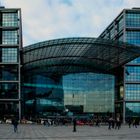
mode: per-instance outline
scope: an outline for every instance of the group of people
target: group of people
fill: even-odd
[[[138,123],[136,119],[129,118],[128,121],[129,128],[131,128],[131,125],[136,128],[137,128]]]
[[[120,117],[117,117],[116,120],[112,117],[110,117],[108,121],[108,127],[109,131],[111,128],[120,129],[121,127],[121,122]]]
[[[45,120],[44,120],[43,124],[44,126],[57,125],[61,123],[61,124],[65,125],[66,120],[64,119],[57,121],[59,120],[47,119]],[[73,118],[73,132],[76,132],[77,121],[76,118]],[[15,127],[14,126],[14,128],[15,128]]]
[[[71,123],[72,119],[60,118],[47,118],[49,119],[45,119],[40,122],[42,124],[45,126],[54,126],[65,125]]]
[[[121,122],[120,117],[117,117],[116,120],[112,117],[111,116],[108,120],[108,127],[109,131],[111,128],[120,129],[121,127]],[[137,128],[138,123],[139,124],[137,120],[135,118],[131,119],[133,118],[129,118],[126,122],[129,126],[130,129],[132,125],[133,127]]]

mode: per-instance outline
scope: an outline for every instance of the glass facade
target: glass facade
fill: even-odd
[[[132,116],[139,117],[140,115],[140,102],[139,104],[140,98],[140,58],[137,58],[127,64],[126,69],[128,73],[125,77],[125,87],[126,87],[125,91],[126,101],[126,118]],[[126,37],[126,42],[139,46],[140,46],[140,11],[127,11],[126,14],[126,27],[127,29],[125,33]],[[135,102],[136,101],[138,102]]]
[[[102,39],[88,38],[65,38],[63,39],[59,39],[41,42],[28,46],[23,49],[23,61],[24,61],[22,69],[22,90],[23,106],[24,110],[23,114],[28,118],[33,117],[46,117],[50,115],[62,115],[66,114],[66,111],[71,114],[95,114],[106,115],[109,113],[115,116],[115,112],[114,105],[115,99],[124,100],[123,70],[123,68],[119,65],[126,63],[132,59],[137,57],[135,53],[131,53],[138,47],[133,47],[126,49],[124,49],[124,43],[110,41]],[[122,101],[117,107],[120,112],[122,117]],[[113,27],[111,32],[114,32],[115,28]],[[115,85],[116,80],[117,84]]]
[[[139,47],[140,43],[140,31],[137,31],[133,30],[131,31],[126,31],[126,41],[131,44],[138,45]],[[140,65],[140,58],[136,58],[138,59],[134,59],[133,61],[129,62],[129,64],[135,64],[133,63],[138,64],[139,63]]]
[[[117,32],[119,32],[123,30],[124,24],[124,19],[122,15],[118,20],[116,24],[117,24]]]
[[[14,115],[20,118],[21,116],[19,105],[21,101],[20,96],[20,63],[19,59],[20,55],[19,51],[22,46],[21,47],[22,42],[18,42],[21,41],[21,24],[20,9],[12,9],[0,8],[0,119],[2,120],[5,118],[9,118]]]
[[[126,14],[126,26],[129,27],[138,27],[139,29],[140,25],[140,15],[139,11],[128,11]]]
[[[120,83],[124,88],[123,93],[124,94],[123,98],[119,98],[120,93],[117,88],[115,95],[116,93],[116,101],[118,101],[121,103],[116,103],[116,109],[115,107],[116,112],[120,112],[120,114],[122,114],[124,119],[129,116],[130,117],[136,116],[140,117],[139,109],[140,95],[140,58],[138,58],[126,64],[124,70],[124,74],[121,75],[124,76],[122,83]],[[105,38],[109,31],[110,32],[111,32],[111,28],[117,27],[114,33],[114,37],[110,36],[110,39],[113,39],[125,42],[139,46],[140,46],[140,9],[134,9],[124,9],[120,14],[112,23],[100,36],[101,38]],[[116,85],[118,89],[119,82],[117,80]],[[121,108],[122,106],[122,110]]]
[[[24,106],[26,106],[25,110],[24,111],[25,116],[29,117],[30,116],[43,116],[41,117],[48,115],[55,115],[61,112],[63,112],[64,108],[63,99],[63,91],[61,78],[60,81],[55,81],[52,79],[51,79],[44,75],[40,75],[34,74],[33,76],[31,71],[29,74],[29,75],[24,74],[24,81],[22,85],[22,93],[24,100]]]
[[[138,11],[128,11],[130,12],[126,12],[126,28],[128,28],[128,30],[126,30],[125,35],[126,35],[126,39],[125,41],[131,44],[138,45],[139,47],[140,43],[140,31],[137,29],[140,29],[140,12]],[[135,64],[133,63],[137,64],[140,63],[140,58],[138,58],[130,62],[130,64]]]
[[[110,30],[110,38],[114,38],[114,36],[115,28],[113,26]]]
[[[75,114],[86,113],[99,113],[103,114],[108,112],[113,113],[115,111],[125,118],[125,116],[140,116],[140,92],[140,58],[135,59],[126,65],[124,69],[118,70],[115,76],[107,74],[89,73],[88,68],[91,68],[90,71],[99,72],[98,69],[92,70],[96,68],[96,64],[100,66],[102,62],[101,71],[109,68],[105,59],[110,63],[110,70],[114,62],[118,63],[118,56],[113,60],[115,53],[120,51],[117,47],[116,52],[114,48],[108,49],[106,47],[108,43],[103,44],[102,46],[98,45],[98,40],[90,38],[83,39],[83,38],[77,40],[72,38],[69,41],[64,39],[54,40],[53,44],[50,48],[51,41],[47,44],[49,47],[38,49],[37,43],[35,46],[35,50],[31,48],[35,51],[30,51],[30,55],[25,58],[25,66],[22,70],[22,96],[20,93],[20,88],[21,84],[20,77],[20,55],[19,51],[22,43],[21,34],[21,24],[20,9],[6,9],[2,8],[0,11],[0,119],[8,116],[9,115],[17,115],[21,118],[21,108],[20,110],[21,99],[20,94],[22,98],[23,115],[30,117],[43,117],[49,115],[64,115],[65,111],[66,110]],[[136,45],[140,45],[140,10],[136,10],[124,10],[110,25],[103,33],[101,36],[103,38],[117,40],[127,42]],[[98,53],[98,57],[95,63],[90,62],[89,59],[93,60],[93,58],[88,58],[96,54],[95,57],[97,57],[97,51]],[[28,59],[33,62],[28,72],[26,70],[26,65],[28,68]],[[96,43],[96,49],[91,47],[90,41]],[[128,54],[124,53],[120,61]],[[37,56],[41,56],[39,60],[36,62]],[[61,68],[57,67],[61,61]],[[74,66],[70,68],[68,66],[69,64]],[[82,67],[85,71],[79,71]],[[113,52],[108,55],[108,51]],[[81,66],[77,69],[77,64]],[[84,57],[79,59],[80,55]],[[113,61],[109,61],[110,57]],[[85,65],[84,69],[81,65]],[[74,42],[70,44],[71,41],[75,41]],[[55,50],[51,47],[55,47]],[[76,72],[73,69],[77,70]],[[60,44],[56,44],[60,42]],[[63,43],[63,47],[61,47]],[[53,72],[53,74],[49,74]]]
[[[126,103],[126,117],[134,116],[135,117],[140,116],[140,103]]]
[[[64,113],[66,109],[70,112],[74,114],[83,113],[108,113],[106,112],[114,113],[114,76],[105,74],[87,73],[71,74],[63,76],[63,77],[56,81],[42,74],[41,75],[33,74],[29,73],[30,77],[25,74],[24,75],[24,81],[22,87],[23,88],[22,93],[24,101],[24,106],[26,106],[24,111],[24,115],[28,117],[31,116],[41,117],[51,115],[64,115]]]
[[[15,30],[10,31],[12,30],[8,31],[10,30],[6,31],[5,30],[3,31],[2,32],[2,44],[11,45],[18,44],[18,32],[19,31]]]
[[[0,65],[0,80],[3,81],[18,81],[18,66],[16,65],[11,65],[13,66],[9,65]]]
[[[18,102],[8,101],[7,102],[1,101],[0,104],[0,119],[3,119],[4,116],[6,119],[10,117],[8,116],[14,116],[12,115],[18,116],[19,112],[19,103]]]
[[[126,82],[139,82],[140,80],[140,67],[138,66],[127,66],[127,70],[128,74],[126,74],[126,79],[125,77]]]
[[[18,13],[3,13],[2,16],[3,21],[2,22],[2,26],[7,26],[5,27],[14,26],[18,26],[19,21],[18,17]]]
[[[0,48],[1,55],[0,62],[7,63],[11,63],[9,62],[13,63],[17,63],[18,61],[18,56],[17,52],[18,54],[18,49],[16,48],[11,48],[5,47],[7,48]]]
[[[126,84],[126,100],[140,100],[140,91],[139,93],[140,89],[140,84]]]
[[[82,73],[80,74],[73,74],[67,75],[63,77],[63,81],[64,99],[64,104],[66,108],[73,112],[76,110],[77,112],[88,113],[99,113],[114,112],[114,76],[105,74],[87,73]],[[79,106],[79,111],[77,111],[77,110]]]
[[[131,44],[138,45],[140,45],[140,31],[126,31],[126,41]]]
[[[18,99],[18,84],[16,83],[0,83],[0,99]]]

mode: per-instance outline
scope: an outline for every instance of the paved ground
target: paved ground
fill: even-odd
[[[139,128],[128,128],[128,126],[121,126],[123,127],[119,130],[117,130],[111,129],[113,130],[108,130],[107,126],[102,126],[98,128],[99,127],[91,126],[78,126],[77,128],[77,132],[72,132],[72,126],[56,126],[46,127],[42,125],[19,125],[19,128],[18,133],[14,133],[13,131],[13,127],[11,125],[5,124],[0,124],[0,140],[120,140],[118,139],[125,140],[140,140],[140,126],[137,127]]]

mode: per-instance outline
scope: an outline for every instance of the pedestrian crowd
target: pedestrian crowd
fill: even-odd
[[[77,131],[76,127],[78,126],[76,125],[87,125],[99,127],[103,125],[105,125],[107,126],[108,123],[108,130],[115,129],[119,130],[121,128],[122,120],[120,117],[121,116],[118,116],[115,118],[111,116],[107,118],[104,118],[96,117],[89,119],[79,119],[78,117],[68,118],[63,117],[61,118],[49,118],[45,119],[42,121],[40,121],[40,123],[47,127],[52,126],[69,125],[73,125],[73,132],[76,132]],[[126,119],[126,123],[127,123],[129,128],[137,128],[139,124],[139,119],[130,117]],[[19,122],[17,118],[15,117],[13,117],[11,123],[13,125],[13,129],[15,133],[18,132],[18,126]]]
[[[111,130],[111,128],[116,129],[118,129],[118,131],[121,127],[122,122],[119,116],[118,118],[117,116],[116,120],[112,117],[111,116],[108,120],[108,129]],[[126,122],[128,125],[130,129],[132,126],[136,128],[137,128],[138,124],[139,126],[139,121],[135,118],[128,118],[126,121]]]
[[[102,125],[106,125],[106,127],[108,123],[108,128],[109,130],[114,129],[120,130],[119,129],[121,128],[122,122],[121,118],[118,115],[115,119],[111,116],[109,117],[104,120],[102,120],[98,117],[95,118],[89,121],[90,120],[81,120],[83,121],[79,120],[81,119],[75,118],[71,120],[63,119],[49,119],[45,120],[43,124],[46,126],[56,125],[54,126],[61,125],[66,125],[73,124],[73,132],[76,132],[76,126],[79,125],[87,125],[99,127]],[[130,118],[126,120],[126,122],[128,125],[130,129],[132,127],[137,128],[138,124],[139,126],[139,121],[138,123],[137,119],[133,118]]]

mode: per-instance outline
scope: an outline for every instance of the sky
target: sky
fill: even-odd
[[[23,46],[25,46],[39,42],[52,39],[64,38],[73,37],[98,37],[103,31],[115,18],[124,8],[127,8],[140,7],[140,0],[0,0],[1,4],[2,5],[6,7],[4,8],[21,8],[22,12],[22,19],[23,41]]]

